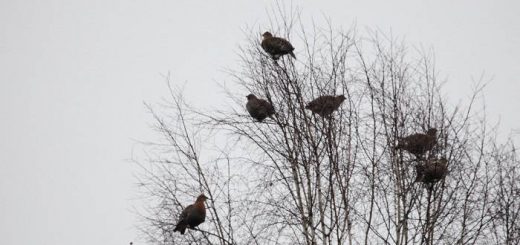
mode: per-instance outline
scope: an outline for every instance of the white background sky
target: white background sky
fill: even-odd
[[[199,105],[209,105],[208,98],[221,98],[216,82],[227,78],[223,70],[237,63],[236,45],[245,38],[242,29],[248,26],[261,27],[266,24],[266,9],[272,6],[272,1],[184,1],[106,0],[72,1],[58,0],[38,1],[34,0],[16,1],[0,0],[0,244],[12,245],[113,244],[126,244],[136,238],[135,216],[131,211],[136,202],[135,167],[127,161],[136,145],[134,139],[154,139],[154,133],[149,127],[151,119],[143,107],[142,101],[157,102],[165,93],[166,85],[160,74],[170,71],[179,83],[187,82],[187,99],[199,101]],[[500,119],[504,134],[520,129],[520,5],[518,1],[454,1],[450,0],[370,1],[309,1],[296,2],[303,10],[304,18],[328,16],[335,25],[348,27],[355,21],[358,27],[378,28],[407,38],[408,43],[434,48],[441,77],[449,78],[444,91],[455,102],[467,98],[473,77],[478,78],[484,71],[487,79],[493,78],[484,91],[491,122]]]

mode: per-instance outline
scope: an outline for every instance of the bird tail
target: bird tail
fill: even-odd
[[[174,232],[178,231],[183,235],[185,233],[187,226],[184,224],[179,224],[175,227]]]
[[[296,59],[296,58],[295,54],[291,51],[289,54],[295,59]]]

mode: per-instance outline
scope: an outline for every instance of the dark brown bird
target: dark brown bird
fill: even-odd
[[[197,226],[205,221],[206,213],[205,203],[204,203],[207,198],[204,194],[200,194],[197,198],[194,204],[187,206],[182,212],[180,216],[179,220],[173,232],[178,231],[182,234],[186,233],[185,232],[186,228],[193,229]]]
[[[260,122],[264,120],[267,116],[268,117],[272,116],[275,112],[274,108],[270,103],[263,99],[258,99],[255,95],[251,94],[250,94],[246,96],[246,97],[248,101],[246,104],[246,108],[249,113],[252,117]]]
[[[433,183],[437,182],[445,177],[448,171],[447,166],[447,161],[444,157],[439,159],[430,159],[424,163],[415,165],[417,175],[415,181],[416,182]]]
[[[438,129],[433,128],[429,128],[426,134],[420,133],[413,134],[405,137],[398,140],[398,144],[395,149],[403,149],[417,156],[423,155],[426,152],[432,149],[436,143],[437,139],[436,134]]]
[[[308,103],[305,107],[305,109],[308,109],[317,114],[323,117],[327,116],[331,114],[340,107],[340,106],[345,99],[346,99],[344,95],[335,96],[325,95],[326,96],[321,96]]]
[[[262,35],[263,39],[261,43],[262,48],[275,60],[277,60],[282,56],[288,54],[289,54],[294,58],[296,58],[293,52],[294,51],[294,47],[292,46],[290,42],[282,38],[276,37],[274,37],[270,32],[266,32]]]

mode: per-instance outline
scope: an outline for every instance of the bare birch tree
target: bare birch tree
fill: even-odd
[[[297,60],[285,56],[275,63],[259,46],[260,33],[252,32],[247,45],[241,47],[240,68],[229,72],[236,85],[226,89],[229,108],[211,111],[194,108],[182,97],[182,90],[174,86],[164,106],[147,106],[156,122],[155,126],[163,141],[147,144],[147,158],[135,160],[142,168],[140,185],[150,205],[142,214],[141,229],[147,240],[155,244],[519,244],[519,205],[518,158],[513,143],[498,147],[495,129],[490,129],[483,110],[476,106],[483,86],[479,84],[465,105],[449,105],[442,91],[431,53],[411,48],[399,39],[375,31],[360,36],[356,30],[337,31],[330,25],[325,29],[314,27],[308,30],[296,15],[284,15],[280,10],[269,30],[295,43]],[[425,160],[396,148],[398,139],[411,133],[424,132],[429,128],[438,128],[438,143],[424,158],[446,158],[448,162],[448,176],[436,183],[415,183],[415,165]],[[189,231],[183,236],[171,233],[183,206],[192,202],[201,192],[209,196],[207,220],[197,230]],[[312,114],[304,105],[321,95],[345,95],[346,99],[338,111],[327,117]],[[267,100],[275,107],[276,114],[260,123],[252,119],[245,109],[245,96],[251,93]]]

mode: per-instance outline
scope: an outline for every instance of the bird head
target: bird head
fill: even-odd
[[[343,95],[339,95],[335,97],[337,98],[337,99],[342,102],[343,101],[347,98]]]
[[[427,132],[428,135],[431,136],[436,136],[437,130],[436,128],[429,128]]]
[[[264,32],[262,35],[262,36],[264,39],[273,37],[273,35],[269,32]]]
[[[249,100],[247,101],[258,98],[253,94],[250,94],[245,97]]]
[[[203,202],[207,200],[208,198],[203,194],[202,194],[198,196],[196,202]]]

